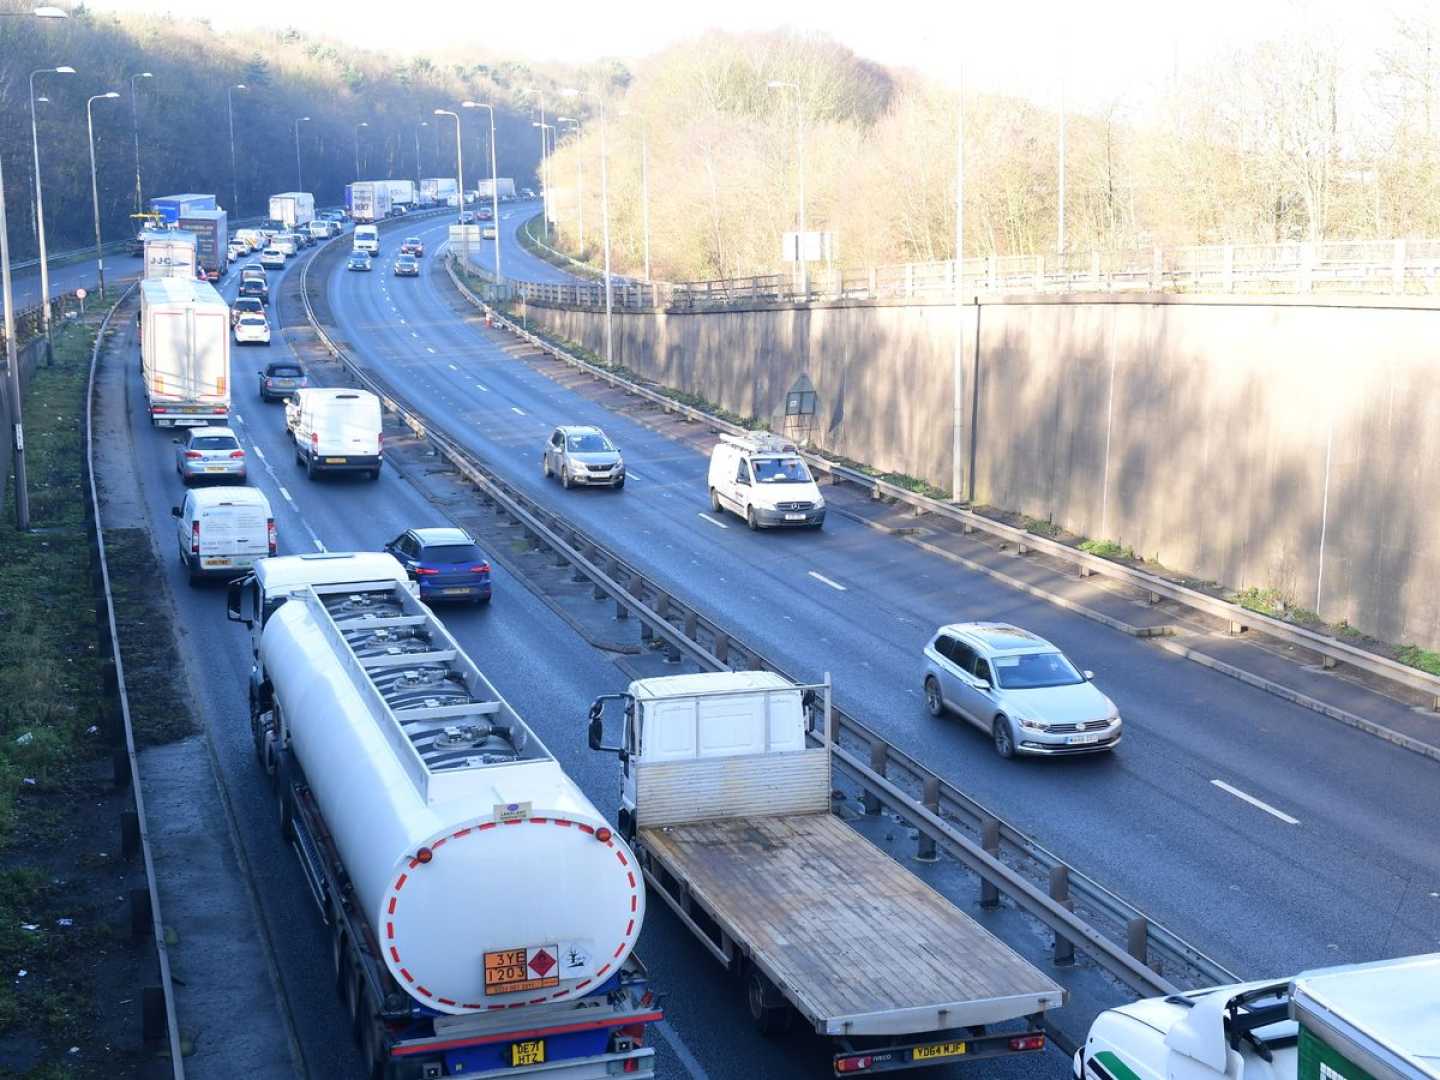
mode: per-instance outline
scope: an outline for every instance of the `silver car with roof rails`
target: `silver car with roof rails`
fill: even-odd
[[[592,426],[566,425],[555,428],[547,441],[542,457],[542,470],[546,477],[557,476],[563,487],[582,486],[606,486],[619,489],[624,487],[626,472],[622,455],[600,428]]]
[[[1121,740],[1122,722],[1116,705],[1093,685],[1093,672],[1077,670],[1057,647],[1039,636],[1009,624],[974,622],[952,624],[939,628],[924,649],[925,671],[923,687],[927,709],[936,717],[953,710],[990,735],[997,753],[1004,759],[1019,755],[1059,756],[1112,750]]]

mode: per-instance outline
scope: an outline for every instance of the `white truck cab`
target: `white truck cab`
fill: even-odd
[[[712,509],[718,513],[726,509],[743,518],[752,530],[767,527],[797,527],[822,528],[825,516],[825,501],[794,442],[769,433],[752,433],[744,436],[723,434],[712,452],[707,476]]]

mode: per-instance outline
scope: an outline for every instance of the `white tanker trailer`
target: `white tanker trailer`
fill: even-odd
[[[427,607],[415,598],[400,569],[374,565],[389,556],[347,556],[365,580],[334,580],[345,565],[306,556],[265,560],[232,590],[231,615],[249,623],[259,642],[251,716],[257,752],[275,784],[282,832],[293,845],[334,938],[337,984],[353,1016],[370,1076],[387,1078],[540,1074],[547,1080],[653,1074],[653,1050],[645,1046],[645,1024],[661,1017],[633,949],[645,915],[645,885],[632,852]]]

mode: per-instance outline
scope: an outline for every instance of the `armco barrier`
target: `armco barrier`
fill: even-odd
[[[1174,993],[1179,981],[1201,986],[1238,980],[1228,969],[1068,865],[928,770],[860,722],[837,709],[832,712],[832,731],[820,734],[834,744],[836,768],[862,787],[871,813],[884,806],[916,830],[930,851],[940,847],[982,879],[981,902],[993,907],[1001,893],[1054,934],[1056,963],[1064,963],[1077,947],[1133,991],[1144,996]],[[355,381],[378,395],[385,406],[473,484],[485,500],[520,525],[528,542],[543,548],[593,586],[595,597],[613,600],[619,613],[638,619],[644,637],[658,639],[674,658],[686,658],[704,670],[780,669],[730,633],[653,584],[635,570],[497,476],[351,358],[314,314],[307,276],[313,260],[302,268],[301,294],[307,316],[320,341]],[[1092,915],[1087,919],[1071,910],[1076,905]]]
[[[131,892],[131,923],[137,935],[148,931],[153,937],[161,985],[138,988],[143,1036],[147,1042],[162,1041],[166,1044],[173,1080],[184,1080],[185,1073],[171,970],[146,819],[145,807],[127,692],[125,669],[120,645],[97,488],[94,475],[94,401],[96,373],[106,331],[117,310],[136,287],[132,284],[112,307],[99,328],[92,353],[86,399],[85,462],[86,517],[93,558],[97,573],[97,620],[102,654],[107,653],[105,690],[113,696],[117,723],[111,725],[110,737],[116,742],[115,783],[131,786],[135,810],[121,816],[121,848],[126,856],[141,854],[147,887]]]
[[[1327,668],[1343,664],[1425,695],[1433,709],[1440,709],[1440,677],[1309,629],[1253,611],[1214,596],[996,521],[959,505],[928,497],[807,451],[803,455],[810,466],[835,482],[851,483],[871,491],[872,497],[881,497],[957,522],[965,532],[980,531],[1014,545],[1019,552],[1035,551],[1072,565],[1081,576],[1099,575],[1141,591],[1154,602],[1166,599],[1220,620],[1237,633],[1252,629],[1318,655]],[[471,303],[490,312],[496,323],[528,341],[534,347],[619,388],[646,399],[671,412],[735,435],[744,429],[594,365],[518,327],[471,292],[449,266],[452,282]],[[1430,748],[1395,732],[1397,744],[1424,754]]]

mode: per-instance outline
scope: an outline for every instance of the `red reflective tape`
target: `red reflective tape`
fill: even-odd
[[[577,823],[577,827],[587,834],[593,835],[595,831],[593,827],[582,823]]]
[[[472,830],[472,828],[468,827],[453,834],[453,838],[461,838],[468,835]]]
[[[530,823],[539,824],[543,824],[548,822],[548,819],[540,817],[528,819],[532,822]]]
[[[483,831],[494,828],[497,824],[494,822],[488,822],[476,826],[476,831]]]
[[[386,927],[386,933],[387,939],[394,939],[395,935],[393,922],[387,920]]]
[[[628,938],[633,932],[635,921],[632,917],[628,924],[624,935]]]
[[[412,858],[409,861],[409,869],[413,871],[415,869],[420,865],[419,860]]]
[[[633,890],[636,884],[635,876],[633,872],[629,872],[627,875],[629,883]]]
[[[498,1010],[502,1010],[506,1007],[503,1005],[487,1005],[486,1009],[491,1011]]]
[[[625,943],[623,940],[613,953],[613,958],[618,959],[625,948]]]
[[[608,963],[596,972],[596,978],[599,978],[605,974],[611,968],[612,964]]]
[[[558,818],[553,820],[554,824],[567,827],[572,824],[571,820]]]
[[[458,1004],[453,1000],[442,997],[437,997],[436,999],[438,1003],[449,1006],[455,1006]]]
[[[616,849],[615,853],[617,857],[622,865],[628,866],[628,861],[622,851]]]
[[[408,1045],[403,1044],[392,1047],[391,1056],[404,1056],[472,1046],[506,1042],[584,1031],[614,1028],[636,1024],[643,1024],[663,1019],[663,1012],[655,1010],[650,1012],[625,1017],[621,1019],[592,1021],[552,1027],[508,1032],[492,1035],[443,1041],[427,1040]],[[490,1009],[504,1008],[506,1006],[486,1006]]]
[[[393,960],[398,965],[400,961],[398,951],[395,946],[390,946],[390,952]]]
[[[503,822],[503,824],[508,825],[516,825],[520,824],[525,823],[525,819],[511,819]]]
[[[387,914],[392,914],[393,916],[396,906],[397,898],[392,896],[389,901],[388,905]]]
[[[632,893],[631,902],[631,909],[632,913],[638,911],[638,896]]]
[[[571,992],[569,989],[563,989],[551,995],[551,999],[556,999],[567,995]]]
[[[416,990],[428,998],[433,996],[429,990],[423,986],[416,984]]]
[[[482,1003],[465,1003],[461,1005],[461,1008],[478,1010],[485,1007]]]
[[[403,966],[399,969],[401,975],[408,981],[414,983],[414,978]]]
[[[544,995],[536,999],[532,999],[527,1003],[532,1005],[545,1003],[547,999]]]
[[[588,979],[577,984],[574,988],[577,991],[581,989],[590,984],[594,980]]]
[[[409,875],[402,873],[396,882],[394,888],[397,893],[403,888]]]
[[[447,837],[442,837],[430,845],[432,852],[447,843],[448,839]]]

